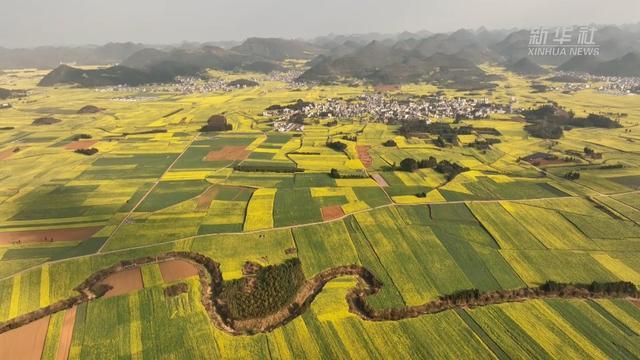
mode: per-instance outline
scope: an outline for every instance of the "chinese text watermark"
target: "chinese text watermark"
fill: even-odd
[[[533,28],[530,32],[528,52],[529,56],[597,56],[600,54],[600,49],[594,38],[598,29],[593,26],[563,26],[554,28],[540,27]]]

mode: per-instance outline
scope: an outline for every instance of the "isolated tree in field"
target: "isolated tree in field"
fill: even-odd
[[[213,131],[223,131],[232,130],[232,125],[228,124],[226,116],[217,114],[219,115],[213,115],[207,120],[207,124],[200,129],[204,132]]]
[[[405,171],[410,172],[416,171],[418,168],[418,164],[416,160],[411,158],[405,158],[400,162],[400,166],[401,170]]]
[[[336,142],[327,142],[326,146],[336,151],[342,151],[346,150],[347,146],[347,145],[339,141],[334,141]]]

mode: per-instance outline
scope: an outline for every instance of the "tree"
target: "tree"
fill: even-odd
[[[291,115],[288,121],[288,122],[297,124],[302,125],[304,124],[305,116],[303,113],[296,113],[292,115]]]
[[[393,147],[397,146],[397,143],[393,140],[390,139],[383,143],[383,146],[388,147]]]
[[[346,150],[347,146],[347,145],[339,141],[334,141],[336,142],[329,142],[325,145],[330,148],[337,151],[342,151]]]
[[[400,163],[400,167],[403,171],[412,172],[418,169],[418,164],[416,160],[411,158],[404,158]]]
[[[418,163],[418,167],[421,168],[435,168],[437,165],[437,160],[435,157],[431,156],[428,159],[424,160],[420,160]]]

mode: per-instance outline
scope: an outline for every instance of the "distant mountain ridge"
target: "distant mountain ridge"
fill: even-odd
[[[35,67],[64,63],[74,56],[81,56],[75,50],[90,51],[90,56],[78,57],[84,61],[95,60],[94,64],[120,64],[112,69],[100,69],[95,72],[84,72],[92,81],[78,79],[75,72],[64,68],[45,80],[45,85],[55,79],[64,83],[78,81],[81,86],[92,84],[137,83],[143,79],[150,82],[163,81],[173,75],[195,75],[207,69],[227,71],[249,71],[266,73],[285,70],[281,63],[288,59],[306,60],[309,68],[299,79],[303,81],[334,81],[341,78],[353,78],[375,83],[387,84],[420,81],[466,88],[476,88],[491,78],[477,66],[484,63],[501,64],[514,73],[535,76],[547,72],[539,65],[554,65],[565,71],[579,71],[605,75],[637,76],[640,71],[637,54],[640,50],[640,32],[634,32],[632,27],[622,28],[608,26],[598,29],[598,43],[601,48],[601,57],[597,60],[587,56],[571,59],[559,56],[528,56],[529,30],[487,30],[483,28],[475,30],[462,29],[451,33],[404,32],[396,35],[372,34],[327,36],[308,41],[296,39],[262,38],[250,38],[230,48],[186,42],[178,47],[161,48],[149,47],[131,43],[113,44],[90,48],[70,48],[70,55],[59,49],[53,52],[58,55],[23,63]],[[20,50],[0,49],[0,66],[16,63],[7,60],[7,53],[15,54],[24,51],[23,56],[31,58],[44,49]],[[123,74],[130,74],[134,80],[121,78]]]
[[[485,73],[469,60],[452,55],[437,53],[430,56],[425,56],[415,49],[407,50],[389,46],[381,42],[374,41],[364,47],[344,56],[336,58],[326,57],[314,65],[299,78],[303,81],[331,82],[345,78],[358,78],[372,83],[387,84],[394,84],[423,81],[462,88],[477,88],[487,84],[490,79]]]
[[[105,65],[118,63],[132,54],[144,48],[142,44],[128,42],[126,43],[111,43],[101,46],[61,47],[40,47],[29,49],[12,49],[0,48],[0,69],[41,68],[41,69],[54,68],[64,63],[74,63],[80,65]]]
[[[589,73],[594,75],[632,77],[640,77],[640,53],[636,52],[631,52],[621,57],[606,61],[594,57],[582,56],[577,56],[570,59],[561,65],[557,68],[564,71]]]

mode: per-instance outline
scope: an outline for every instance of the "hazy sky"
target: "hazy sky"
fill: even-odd
[[[307,38],[330,33],[347,34],[373,32],[391,32],[427,30],[440,32],[485,25],[489,28],[503,28],[571,24],[580,25],[592,23],[609,24],[636,23],[640,21],[640,0],[375,0],[120,0],[0,0],[0,47],[28,47],[40,45],[100,44],[112,41],[131,41],[149,43],[175,43],[184,41],[240,40],[251,36],[296,38],[301,37]]]

